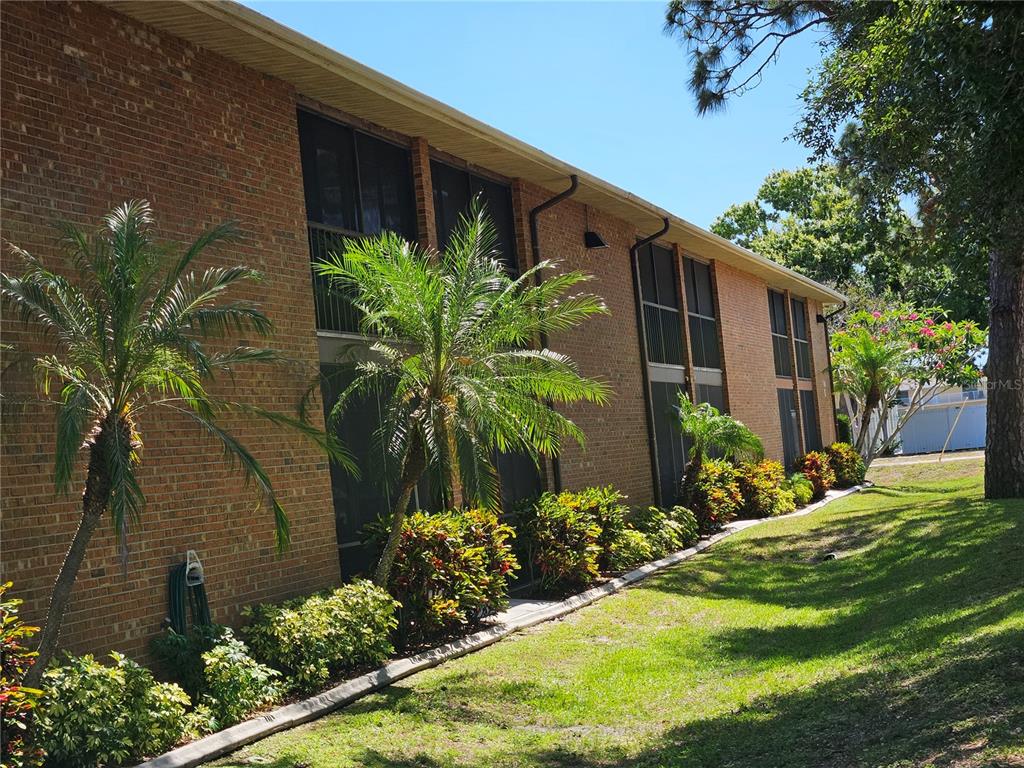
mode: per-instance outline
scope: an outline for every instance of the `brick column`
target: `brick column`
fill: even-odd
[[[422,137],[416,137],[412,140],[411,147],[412,172],[415,198],[417,225],[417,234],[421,247],[439,248],[437,233],[431,176],[429,145],[426,139]]]
[[[791,373],[792,387],[794,394],[794,405],[797,418],[798,456],[806,452],[806,438],[804,434],[804,422],[802,414],[802,407],[800,395],[798,374],[793,327],[791,294],[788,290],[784,290],[784,299],[788,347],[791,359]]]
[[[697,394],[692,355],[692,349],[689,331],[688,309],[685,285],[685,265],[682,251],[677,243],[673,243],[673,254],[676,262],[678,279],[677,292],[679,303],[684,355],[684,363],[686,371],[687,394],[693,403],[697,403]],[[723,380],[723,396],[725,391]]]
[[[719,348],[724,408],[724,412],[731,413],[731,401],[728,383],[728,376],[729,362],[726,358],[726,346],[724,338],[721,298],[719,292],[716,266],[717,262],[713,259],[709,264],[709,272],[714,303],[715,303],[716,332]]]

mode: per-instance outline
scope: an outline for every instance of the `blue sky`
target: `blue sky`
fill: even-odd
[[[760,86],[713,116],[698,117],[685,85],[688,75],[686,56],[679,44],[662,32],[664,3],[568,2],[260,2],[245,0],[246,5],[410,86],[704,227],[730,204],[752,198],[761,180],[770,170],[800,166],[808,153],[788,137],[800,113],[799,95],[819,54],[812,38],[791,40]]]

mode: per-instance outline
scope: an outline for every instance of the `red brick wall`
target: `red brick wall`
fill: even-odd
[[[719,262],[716,267],[720,329],[723,343],[723,366],[726,372],[730,413],[740,420],[761,437],[767,456],[782,461],[783,451],[777,400],[766,283],[758,278]]]
[[[201,265],[243,263],[262,269],[267,279],[237,296],[258,300],[275,323],[274,347],[313,366],[317,360],[293,92],[292,88],[91,4],[0,3],[2,31],[2,237],[64,268],[54,247],[53,221],[61,218],[92,227],[109,208],[129,198],[145,198],[152,202],[162,237],[178,242],[190,240],[204,228],[227,219],[238,219],[245,240],[205,257]],[[328,470],[324,459],[305,443],[279,429],[242,419],[227,423],[268,469],[292,522],[293,548],[285,558],[275,558],[272,518],[221,457],[220,449],[168,411],[143,418],[144,458],[141,480],[147,503],[140,525],[131,531],[127,578],[122,575],[115,538],[107,520],[98,531],[76,585],[64,633],[65,646],[75,651],[119,649],[140,656],[166,613],[167,570],[194,547],[204,562],[209,598],[217,621],[233,621],[244,604],[308,592],[339,580]],[[2,458],[1,580],[14,580],[16,595],[26,599],[26,619],[37,620],[77,521],[77,496],[57,497],[52,485],[53,413],[28,405],[5,421]],[[234,388],[224,381],[219,393],[283,411],[291,409],[303,391],[305,374],[285,368],[241,370]],[[20,323],[4,318],[4,339],[38,351]],[[30,374],[5,378],[5,396],[31,391]],[[21,270],[5,250],[3,271]]]
[[[606,381],[614,392],[607,406],[585,404],[560,409],[580,426],[588,438],[582,450],[575,443],[566,444],[561,463],[563,487],[573,489],[594,485],[614,484],[636,504],[652,502],[653,494],[650,452],[648,444],[639,341],[628,249],[638,235],[633,226],[591,208],[587,215],[583,205],[569,198],[539,215],[539,235],[542,258],[559,260],[566,269],[583,271],[595,277],[582,288],[603,297],[611,314],[592,317],[577,331],[555,335],[549,340],[553,349],[568,355],[577,362],[583,374]],[[522,225],[517,233],[521,251],[529,251],[527,211],[552,196],[550,191],[521,184]],[[610,248],[587,251],[582,242],[588,218],[590,228],[600,233]]]

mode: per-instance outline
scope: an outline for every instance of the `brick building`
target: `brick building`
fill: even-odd
[[[514,456],[499,460],[508,501],[542,487],[615,484],[637,503],[669,502],[683,462],[683,445],[671,422],[676,390],[723,407],[759,432],[769,455],[785,460],[835,438],[823,311],[843,297],[340,55],[244,7],[228,3],[117,2],[0,3],[2,30],[2,237],[59,264],[52,223],[60,219],[91,226],[113,206],[131,197],[151,200],[163,238],[183,243],[214,223],[235,218],[246,238],[208,257],[210,263],[246,263],[263,271],[267,279],[249,290],[275,323],[274,346],[300,361],[329,370],[339,353],[361,347],[350,310],[312,281],[309,262],[337,237],[393,229],[430,246],[441,246],[473,195],[482,195],[499,228],[510,269],[522,270],[540,255],[596,275],[592,286],[612,312],[550,342],[615,390],[610,405],[569,409],[588,437],[585,451],[572,446],[539,477]],[[69,649],[142,653],[165,615],[167,570],[193,548],[202,557],[215,620],[231,622],[250,601],[278,599],[328,586],[368,565],[358,530],[389,502],[370,472],[359,483],[335,471],[300,439],[241,419],[231,425],[269,471],[292,520],[293,547],[282,559],[274,556],[272,523],[216,449],[182,421],[147,424],[142,482],[148,503],[140,525],[131,532],[128,568],[122,573],[113,530],[97,535],[76,585],[63,639]],[[38,618],[76,523],[79,499],[56,496],[52,484],[53,418],[44,406],[27,405],[4,418],[0,579],[14,581],[29,618]],[[228,383],[234,396],[283,411],[297,402],[308,380],[294,370],[254,370]],[[365,439],[375,411],[369,402],[342,427],[343,436],[367,467],[377,464]],[[30,352],[42,347],[17,321],[4,317],[3,338]],[[31,375],[16,368],[5,376],[5,393],[31,392]],[[562,192],[564,198],[538,213],[536,208]],[[593,232],[607,247],[587,247]],[[18,271],[5,251],[4,271]]]

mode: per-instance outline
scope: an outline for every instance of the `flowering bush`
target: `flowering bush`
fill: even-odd
[[[113,665],[103,665],[91,656],[67,657],[62,665],[50,668],[44,674],[46,692],[35,726],[35,734],[40,747],[47,753],[46,766],[56,768],[80,768],[84,766],[117,765],[166,751],[185,735],[189,720],[187,713],[190,702],[188,695],[176,684],[155,682],[150,672],[119,653],[110,653]]]
[[[302,691],[311,691],[325,684],[333,673],[358,664],[378,664],[394,652],[390,634],[397,626],[396,611],[398,604],[387,592],[364,580],[357,580],[331,591],[288,601],[279,605],[267,604],[246,607],[242,612],[252,620],[242,631],[257,659],[285,673],[290,686]]]
[[[811,484],[813,489],[813,498],[818,499],[822,498],[827,491],[836,484],[836,476],[831,467],[828,454],[818,451],[811,451],[798,458],[795,463],[796,469],[804,474]]]
[[[39,628],[27,625],[17,616],[21,600],[5,597],[5,593],[12,586],[11,582],[0,583],[0,724],[0,763],[6,768],[26,768],[39,764],[42,757],[38,750],[28,746],[26,738],[31,716],[39,701],[42,691],[23,687],[21,683],[28,669],[33,665],[36,654],[25,647],[22,643],[34,635]]]
[[[508,603],[508,583],[519,566],[509,543],[515,534],[510,526],[500,523],[495,512],[478,509],[449,511],[438,514],[417,512],[406,518],[390,579],[391,592],[401,604],[400,616],[403,633],[408,641],[418,642],[440,635],[450,634],[488,613],[503,609]]]
[[[794,472],[784,481],[783,488],[793,493],[796,506],[801,507],[809,503],[813,497],[814,493],[814,488],[810,480],[801,472]]]
[[[524,532],[528,559],[538,570],[542,589],[546,591],[560,591],[588,586],[599,578],[598,559],[602,552],[599,541],[602,531],[587,507],[582,504],[576,493],[564,492],[557,494],[547,492],[532,503],[522,506],[519,512],[520,529]]]
[[[228,629],[224,632],[215,646],[210,650],[202,654],[204,669],[204,684],[196,714],[204,729],[213,732],[238,723],[251,713],[278,700],[280,692],[276,679],[280,673],[253,660],[249,655],[247,646]]]
[[[629,525],[645,535],[652,548],[652,558],[659,558],[688,547],[698,540],[698,525],[693,512],[683,506],[677,506],[670,509],[663,509],[656,507],[647,507],[630,512],[627,520]]]
[[[852,435],[855,445],[863,452],[867,466],[874,457],[890,448],[908,419],[946,386],[962,386],[976,383],[981,375],[978,357],[985,344],[985,333],[970,321],[953,322],[945,320],[942,308],[915,310],[906,306],[895,306],[884,310],[852,312],[831,336],[832,365],[836,390],[847,402],[847,411],[856,415],[852,419]],[[909,398],[900,405],[895,427],[887,439],[883,439],[881,429],[895,405],[900,388],[908,389]]]
[[[842,488],[850,487],[863,482],[866,472],[865,463],[859,453],[849,443],[837,442],[825,448],[830,464],[836,476],[835,485]]]
[[[734,519],[742,507],[744,500],[737,481],[737,469],[728,461],[717,459],[703,461],[700,471],[694,480],[691,493],[691,504],[698,523],[699,530],[703,533],[718,531],[725,524]]]
[[[796,510],[794,492],[784,487],[786,478],[785,471],[781,463],[771,460],[763,460],[743,465],[739,470],[738,481],[743,498],[742,514],[746,517],[755,518],[776,516],[790,513]]]

